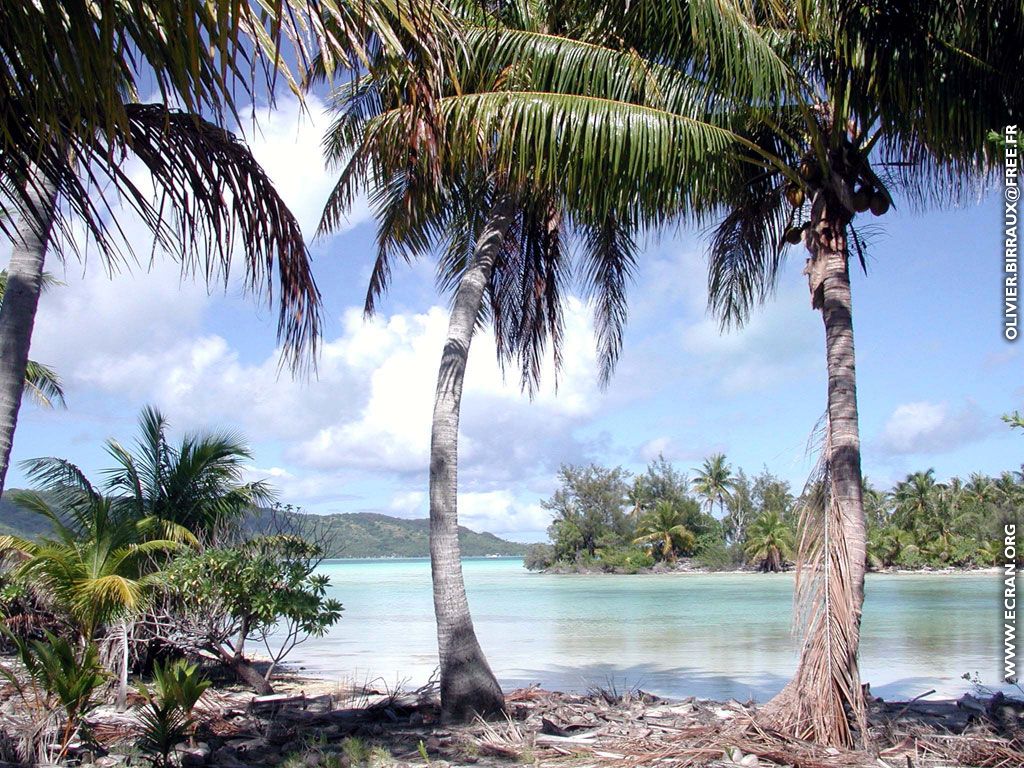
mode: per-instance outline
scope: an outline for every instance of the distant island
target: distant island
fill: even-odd
[[[429,556],[429,519],[402,519],[382,514],[365,512],[324,515],[290,512],[285,514],[293,518],[301,528],[312,527],[316,529],[318,539],[323,539],[327,558],[400,558]],[[14,504],[5,492],[0,500],[0,535],[7,534],[33,539],[50,530],[49,521]],[[463,557],[504,556],[524,556],[528,545],[505,540],[486,532],[476,532],[460,525],[460,543]],[[250,524],[254,529],[264,529],[273,512],[260,509]]]

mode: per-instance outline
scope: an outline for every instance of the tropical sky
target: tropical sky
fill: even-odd
[[[139,411],[146,403],[161,407],[177,432],[211,429],[241,432],[256,450],[251,477],[270,479],[283,501],[320,513],[373,511],[404,517],[425,517],[430,417],[436,374],[447,323],[447,297],[437,294],[431,260],[396,268],[394,284],[375,318],[364,320],[361,308],[374,251],[372,217],[365,203],[355,209],[344,232],[312,242],[315,272],[324,297],[325,333],[317,376],[303,381],[278,372],[274,310],[242,294],[234,273],[225,290],[180,279],[179,267],[158,255],[149,270],[150,242],[128,214],[121,220],[142,261],[109,276],[97,259],[48,266],[63,283],[43,296],[31,356],[58,369],[66,382],[68,409],[47,411],[29,403],[21,412],[13,460],[49,455],[70,458],[96,477],[105,465],[104,439],[131,440]],[[766,467],[799,489],[814,462],[807,442],[824,409],[826,392],[821,316],[810,308],[801,247],[791,249],[777,295],[741,330],[723,334],[706,312],[704,231],[673,228],[646,241],[630,292],[630,319],[621,362],[609,388],[599,388],[588,306],[576,297],[566,318],[565,366],[556,384],[551,369],[533,402],[520,392],[514,370],[503,379],[488,332],[475,338],[464,397],[460,443],[460,519],[465,525],[522,541],[542,540],[550,516],[539,503],[554,491],[559,464],[592,461],[639,471],[660,453],[687,472],[715,451],[752,473]],[[919,212],[899,208],[863,228],[870,241],[867,276],[858,268],[853,282],[864,470],[873,483],[886,488],[913,470],[934,468],[938,477],[1018,468],[1024,458],[1024,439],[1001,423],[999,415],[1024,406],[1024,355],[1001,337],[1000,201],[993,196],[955,210]],[[261,129],[247,138],[310,236],[337,172],[323,166],[319,142],[329,120],[314,99],[305,115],[287,99],[271,116],[259,109]],[[25,475],[15,466],[7,487],[25,487]]]

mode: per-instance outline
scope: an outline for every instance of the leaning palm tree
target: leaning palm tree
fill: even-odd
[[[199,274],[208,282],[225,279],[236,247],[245,257],[246,287],[271,299],[275,272],[279,287],[278,332],[288,363],[299,367],[315,350],[319,327],[319,299],[299,225],[245,145],[224,128],[239,124],[238,97],[254,98],[261,84],[272,102],[278,73],[298,90],[287,61],[306,63],[315,56],[326,73],[360,67],[370,47],[397,48],[400,34],[432,43],[436,13],[430,3],[413,0],[254,0],[114,1],[110,2],[10,0],[0,10],[0,184],[0,228],[13,242],[6,299],[0,313],[0,492],[6,476],[23,387],[46,254],[53,249],[60,257],[83,250],[74,233],[80,228],[108,266],[134,257],[114,216],[113,201],[124,201],[153,233],[155,246],[180,259],[184,274]],[[151,176],[152,194],[123,167],[128,156],[138,159]],[[138,84],[159,90],[159,103],[138,104]]]
[[[439,249],[438,281],[442,289],[453,293],[449,327],[439,369],[431,434],[430,501],[432,578],[438,635],[442,708],[446,719],[462,720],[504,709],[504,697],[475,636],[461,571],[457,514],[458,427],[464,375],[474,331],[487,316],[492,320],[500,363],[520,368],[522,387],[534,394],[549,341],[557,371],[561,360],[563,293],[569,277],[568,246],[574,238],[580,246],[579,270],[586,289],[594,298],[602,381],[607,382],[618,356],[625,317],[624,290],[633,266],[635,248],[632,232],[612,217],[598,219],[535,185],[511,184],[497,161],[468,173],[455,166],[430,109],[417,100],[422,93],[408,83],[423,83],[415,63],[381,55],[365,77],[340,90],[336,97],[338,118],[327,140],[328,159],[346,164],[324,212],[321,232],[335,227],[359,190],[369,188],[378,218],[378,250],[365,305],[368,315],[387,286],[394,258],[411,259]],[[561,24],[554,8],[510,4],[495,20],[504,28],[539,29]],[[442,83],[442,99],[458,93],[461,74]],[[474,3],[460,8],[468,24],[482,20]]]
[[[650,546],[661,559],[667,562],[674,562],[678,555],[692,552],[696,544],[696,537],[685,525],[684,514],[678,506],[670,501],[660,501],[642,520],[638,528],[639,535],[634,539],[634,543]]]
[[[711,513],[714,503],[718,501],[720,513],[724,517],[725,502],[730,498],[730,493],[734,485],[731,469],[724,454],[718,453],[706,459],[700,469],[695,470],[695,475],[691,482],[696,493],[704,499],[709,514]]]
[[[465,77],[461,92],[434,105],[448,144],[459,147],[457,168],[498,161],[508,184],[540,184],[589,209],[627,221],[659,221],[681,215],[713,225],[709,277],[711,307],[725,325],[744,323],[753,308],[773,295],[789,245],[805,245],[811,306],[822,314],[828,374],[827,502],[815,506],[832,524],[813,527],[826,541],[806,567],[830,578],[806,581],[807,623],[796,678],[771,707],[785,730],[828,743],[848,745],[864,736],[864,703],[856,664],[866,558],[850,285],[850,256],[863,259],[863,240],[853,222],[857,216],[886,214],[897,195],[919,205],[962,199],[987,183],[995,158],[988,131],[1013,121],[1024,103],[1021,8],[1014,3],[977,1],[954,6],[931,4],[682,2],[643,0],[627,4],[580,2],[574,10],[611,35],[583,39],[486,29],[469,36],[471,69],[503,73],[493,79]],[[389,137],[399,147],[397,116]]]

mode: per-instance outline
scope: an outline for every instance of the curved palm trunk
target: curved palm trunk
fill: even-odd
[[[812,226],[806,241],[811,254],[807,265],[813,308],[821,310],[825,331],[828,378],[828,431],[826,447],[828,490],[820,528],[813,533],[819,540],[806,550],[806,530],[797,566],[810,572],[801,577],[813,587],[798,589],[798,609],[807,617],[799,665],[793,680],[766,708],[768,716],[799,737],[836,746],[851,746],[866,738],[864,697],[859,678],[858,654],[866,565],[866,524],[863,507],[851,294],[846,233],[850,215],[835,195],[827,192],[820,193],[812,208]]]
[[[439,650],[442,715],[445,720],[464,721],[478,715],[487,716],[504,710],[503,694],[482,652],[473,627],[461,567],[457,512],[457,476],[459,411],[465,370],[471,341],[489,281],[505,235],[512,222],[514,207],[510,198],[500,198],[492,207],[485,227],[476,244],[473,263],[466,271],[457,290],[450,316],[448,336],[441,359],[432,422],[430,476],[430,544],[433,591]]]
[[[19,225],[8,268],[8,279],[6,291],[0,310],[0,493],[2,493],[9,464],[14,434],[25,385],[25,377],[34,322],[41,290],[46,250],[54,220],[57,192],[57,186],[48,179],[39,175],[31,177],[27,183],[28,196],[32,210],[26,211]]]

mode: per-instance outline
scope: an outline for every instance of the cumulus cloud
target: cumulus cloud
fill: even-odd
[[[985,415],[976,404],[970,401],[957,408],[952,407],[946,402],[917,401],[898,405],[886,422],[878,441],[879,449],[891,455],[926,454],[937,454],[953,450],[981,438],[988,432]]]

